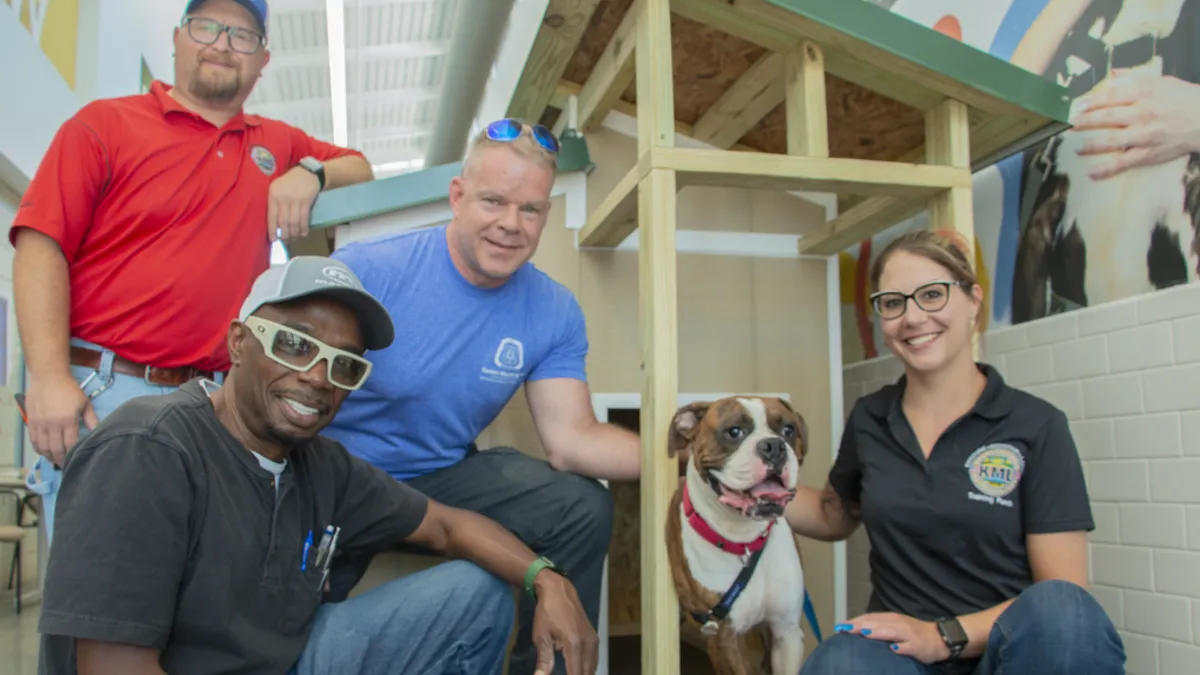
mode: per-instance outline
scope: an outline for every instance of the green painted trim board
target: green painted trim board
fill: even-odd
[[[1068,90],[1054,82],[865,0],[765,0],[770,4],[821,24],[882,49],[902,59],[956,80],[967,86],[1025,109],[1032,113],[1060,123],[1067,123],[1071,98]]]

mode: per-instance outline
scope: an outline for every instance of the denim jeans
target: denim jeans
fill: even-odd
[[[418,673],[422,675],[501,675],[515,614],[514,588],[470,562],[460,560],[445,563],[389,582],[357,597],[320,606],[307,646],[288,675],[390,675],[396,673]]]
[[[608,490],[597,480],[553,469],[546,461],[534,459],[514,448],[502,447],[473,452],[452,466],[407,480],[408,485],[442,504],[481,513],[507,529],[537,553],[548,557],[570,575],[592,627],[599,626],[604,568],[612,531],[612,498]],[[518,600],[517,630],[509,662],[509,672],[515,675],[532,675],[536,667],[537,654],[532,638],[535,603],[524,593]],[[338,557],[331,570],[329,600],[343,600],[367,570],[375,552]],[[565,660],[558,654],[552,675],[567,675]],[[411,552],[422,552],[420,548],[402,545],[395,548]]]
[[[94,344],[72,338],[71,344],[102,351],[101,365],[96,369],[77,366],[71,366],[71,373],[88,396],[98,420],[102,421],[123,403],[133,398],[148,395],[165,394],[174,391],[176,387],[153,385],[141,378],[112,371],[113,353]],[[40,495],[42,506],[40,517],[45,525],[47,544],[52,541],[55,509],[58,489],[61,478],[61,470],[54,467],[50,460],[39,455],[25,482],[30,491]],[[81,421],[79,432],[80,441],[88,434],[88,428]]]
[[[986,651],[978,661],[925,665],[911,658],[893,653],[888,642],[846,633],[833,634],[809,656],[801,671],[801,675],[847,675],[865,673],[876,675],[942,675],[946,673],[970,673],[974,675],[1007,675],[1021,673],[1036,673],[1040,675],[1123,675],[1125,671],[1125,652],[1121,638],[1101,606],[1086,590],[1069,582],[1052,580],[1037,583],[1027,589],[997,618],[990,633]]]

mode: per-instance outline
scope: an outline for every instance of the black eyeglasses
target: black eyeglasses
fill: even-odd
[[[870,299],[875,312],[882,318],[888,320],[898,318],[906,312],[909,298],[913,300],[920,309],[930,313],[938,312],[945,307],[949,300],[951,288],[957,286],[967,287],[966,283],[954,281],[934,281],[923,285],[914,290],[910,295],[896,291],[880,291],[871,295]]]
[[[228,33],[228,44],[233,51],[245,54],[253,54],[266,44],[266,38],[260,34],[252,30],[236,26],[227,26],[215,20],[203,17],[184,17],[183,24],[187,29],[189,37],[199,43],[207,45],[213,44],[220,38],[223,33]]]
[[[522,134],[524,127],[523,123],[518,120],[507,118],[490,123],[486,128],[487,137],[494,141],[510,142],[516,140]],[[558,154],[560,148],[559,144],[553,133],[542,124],[533,124],[531,128],[532,134],[541,147],[552,153]]]

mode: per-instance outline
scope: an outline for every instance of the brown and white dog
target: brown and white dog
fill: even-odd
[[[747,654],[743,636],[760,628],[765,648],[762,671],[779,675],[794,675],[800,671],[804,653],[802,621],[804,590],[803,567],[794,537],[782,513],[794,496],[800,467],[807,452],[807,422],[785,401],[776,398],[732,397],[680,408],[674,416],[668,444],[670,455],[688,452],[686,476],[671,502],[666,528],[668,556],[680,605],[706,634],[709,657],[718,675],[748,675],[759,671]]]

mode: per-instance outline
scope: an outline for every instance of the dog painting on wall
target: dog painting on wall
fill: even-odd
[[[731,397],[712,402],[694,403],[679,409],[673,418],[668,445],[670,455],[687,454],[686,475],[671,502],[666,525],[667,548],[673,580],[682,610],[706,637],[709,657],[718,675],[749,675],[760,672],[787,675],[798,674],[804,655],[803,608],[805,585],[799,548],[783,514],[795,494],[800,469],[809,446],[806,420],[780,398]],[[743,639],[754,630],[760,631],[766,650],[762,664],[752,664]]]
[[[1138,166],[1111,176],[1096,176],[1094,169],[1110,157],[1080,153],[1097,131],[1068,129],[1026,157],[1028,215],[1020,236],[1013,279],[1012,320],[1014,324],[1081,307],[1091,306],[1200,280],[1200,154],[1192,152],[1158,163]],[[1094,0],[1067,34],[1051,60],[1049,74],[1078,97],[1110,87],[1117,77],[1178,78],[1188,87],[1200,87],[1192,38],[1200,15],[1200,0]],[[1180,103],[1154,100],[1154,106],[1176,106]]]

